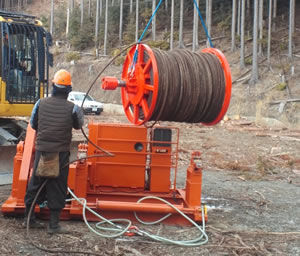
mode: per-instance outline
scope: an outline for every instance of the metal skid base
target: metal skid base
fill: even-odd
[[[106,155],[96,147],[91,144],[79,144],[79,156],[86,155],[87,159],[70,165],[68,181],[68,186],[78,198],[84,198],[87,202],[87,206],[96,212],[109,219],[114,218],[127,218],[136,222],[136,216],[146,222],[153,222],[170,213],[172,214],[163,222],[174,225],[187,225],[190,223],[174,209],[163,202],[152,198],[137,202],[143,197],[158,197],[167,201],[196,222],[202,222],[202,209],[207,220],[206,210],[201,205],[202,170],[200,164],[200,152],[193,152],[190,164],[187,170],[186,187],[182,189],[176,189],[176,179],[178,152],[179,129],[170,127],[157,127],[149,128],[130,125],[91,123],[89,127],[89,139],[98,146],[112,153],[113,157]],[[6,215],[22,214],[25,208],[24,201],[26,190],[32,171],[34,151],[35,132],[29,125],[25,141],[18,144],[17,151],[14,161],[14,174],[11,195],[2,206],[2,212]],[[72,200],[67,202],[62,214],[61,218],[66,220],[73,219],[82,219],[83,207],[79,202]],[[49,213],[48,208],[40,208],[36,206],[35,211],[40,218],[47,218]],[[87,220],[94,221],[100,220],[87,210],[85,212]],[[91,157],[102,153],[103,157]]]

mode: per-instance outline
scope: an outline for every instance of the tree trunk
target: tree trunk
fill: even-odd
[[[295,0],[293,0],[292,16],[292,22],[293,20],[292,25],[292,32],[294,35],[295,29],[295,4],[296,4]]]
[[[136,0],[136,31],[135,36],[136,42],[137,42],[139,38],[138,37],[139,23],[139,0]]]
[[[256,84],[258,80],[258,66],[257,53],[258,43],[257,45],[258,33],[258,0],[254,0],[254,13],[253,32],[253,48],[252,67],[252,75],[250,81],[251,84]]]
[[[273,0],[269,0],[269,14],[268,35],[268,41],[267,58],[267,63],[270,70],[271,67],[271,59],[270,61],[271,53],[271,38],[272,22],[272,6]]]
[[[133,10],[133,0],[130,0],[130,14],[132,14]]]
[[[247,16],[247,22],[245,23],[245,27],[248,31],[247,30],[249,36],[249,32],[251,29],[251,21],[250,23],[251,19],[251,4],[250,0],[247,0],[246,12],[245,19]]]
[[[294,19],[293,11],[294,13],[294,1],[296,0],[290,0],[290,4],[289,19],[289,35],[288,52],[288,57],[291,62],[293,59],[293,35]]]
[[[261,58],[263,55],[262,43],[263,37],[263,18],[264,0],[259,0],[259,49],[258,54]]]
[[[211,38],[211,31],[212,15],[212,1],[214,0],[206,0],[206,25],[208,30],[208,34]],[[210,44],[210,42],[208,38],[207,40],[207,47],[213,47]]]
[[[174,0],[172,0],[171,3],[171,22],[170,37],[170,50],[173,50],[173,46],[174,30]]]
[[[120,3],[120,18],[119,33],[119,44],[122,45],[122,37],[123,29],[122,31],[123,27],[123,0],[121,0]]]
[[[232,52],[235,51],[236,44],[235,42],[236,20],[236,1],[238,0],[233,0],[232,3],[232,19],[231,36],[232,40],[231,49]]]
[[[69,0],[68,2],[69,14],[70,16],[73,10],[72,3],[74,0]]]
[[[165,0],[165,9],[167,12],[168,8],[168,0]]]
[[[241,1],[239,0],[237,0],[238,9],[237,22],[237,35],[240,35],[240,28],[241,24],[240,26],[241,20]]]
[[[245,1],[247,0],[241,0],[241,28],[240,45],[240,69],[244,69],[245,67]]]
[[[183,16],[184,4],[184,0],[180,0],[180,13],[179,28],[179,48],[184,48],[183,35]]]
[[[107,40],[108,24],[108,0],[106,0],[105,13],[105,24],[104,39],[104,55],[107,55]]]
[[[88,0],[88,16],[90,19],[91,15],[91,0]]]
[[[67,14],[66,29],[66,34],[68,37],[69,30],[70,16],[70,2],[69,0],[69,4],[67,8]]]
[[[99,23],[99,12],[100,4],[100,0],[96,0],[96,14],[95,29],[95,40],[96,54],[98,57],[98,45],[99,47],[98,39]]]
[[[193,31],[193,40],[192,51],[194,51],[194,52],[199,48],[198,39],[198,11],[195,3],[194,5],[194,14]],[[196,0],[197,6],[199,6],[199,0]]]
[[[152,22],[152,40],[155,41],[156,39],[156,16],[154,16]],[[156,6],[156,0],[152,0],[152,14],[154,13]]]
[[[277,10],[277,0],[274,0],[273,13],[273,27],[272,28],[274,32],[276,29],[276,24]]]
[[[53,34],[54,30],[54,0],[51,0],[51,10],[50,25],[50,33]]]
[[[84,0],[81,0],[81,23],[80,21],[81,27],[83,26],[84,12]]]
[[[70,12],[72,13],[74,9],[75,4],[74,1],[75,0],[70,0],[71,2]]]
[[[100,0],[99,13],[99,20],[102,16],[103,4],[103,0]]]

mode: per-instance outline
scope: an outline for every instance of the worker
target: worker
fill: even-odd
[[[63,69],[55,73],[52,86],[53,88],[51,97],[45,98],[37,101],[32,111],[30,122],[32,128],[37,130],[35,159],[34,163],[33,174],[30,180],[24,201],[26,206],[25,213],[25,222],[27,219],[29,211],[38,190],[43,182],[47,179],[47,183],[37,199],[37,205],[46,201],[50,212],[50,218],[47,232],[50,234],[63,233],[68,233],[68,231],[59,225],[60,214],[65,205],[65,201],[67,194],[67,182],[69,170],[69,165],[70,147],[72,135],[72,128],[79,129],[82,127],[84,120],[84,114],[80,107],[67,100],[68,94],[72,91],[71,82],[71,74],[67,71]],[[54,178],[45,178],[45,176],[38,176],[37,173],[43,160],[47,159],[47,155],[51,157],[52,163],[56,161],[59,172],[58,177]],[[29,225],[33,228],[43,228],[43,225],[37,221],[34,214],[31,214]]]
[[[22,94],[22,81],[23,75],[27,75],[27,63],[23,60],[21,60],[20,55],[21,51],[17,51],[14,41],[11,39],[9,39],[8,33],[4,32],[3,35],[3,46],[2,51],[3,57],[3,61],[0,66],[4,65],[2,70],[4,71],[3,77],[5,77],[7,84],[6,97],[8,98],[11,96],[17,96]]]

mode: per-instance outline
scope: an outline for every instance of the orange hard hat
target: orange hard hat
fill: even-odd
[[[54,76],[54,80],[53,78],[52,82],[58,85],[69,86],[71,86],[72,82],[71,81],[71,76],[70,72],[66,71],[68,70],[62,69],[58,71],[57,71]]]

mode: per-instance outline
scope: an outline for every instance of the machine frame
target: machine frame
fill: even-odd
[[[207,220],[207,211],[202,209],[201,200],[202,171],[199,151],[192,154],[190,165],[187,170],[186,188],[178,189],[176,185],[179,135],[178,128],[153,126],[153,128],[139,127],[134,125],[89,123],[89,139],[98,146],[104,147],[116,156],[91,157],[100,153],[92,144],[79,144],[79,155],[86,155],[87,159],[71,164],[68,181],[68,186],[77,197],[86,199],[89,207],[107,218],[126,218],[136,221],[135,212],[143,221],[156,221],[171,212],[171,216],[164,221],[170,224],[189,225],[190,223],[171,207],[155,199],[148,199],[140,203],[136,201],[147,196],[153,196],[161,198],[169,202],[196,222],[202,222],[202,210]],[[17,153],[14,159],[14,171],[11,195],[2,206],[2,212],[6,215],[13,215],[22,214],[25,208],[24,198],[29,180],[32,173],[34,154],[35,131],[28,125],[25,142],[20,142],[17,147]],[[70,201],[63,210],[62,219],[81,219],[83,207],[76,201]],[[41,208],[37,206],[34,211],[42,218],[47,218],[49,213],[48,208]],[[87,219],[93,221],[98,220],[87,210],[86,215]]]

